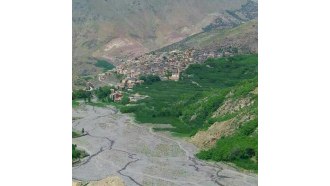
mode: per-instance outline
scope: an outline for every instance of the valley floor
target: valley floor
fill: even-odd
[[[83,127],[87,135],[77,138],[73,138],[73,143],[86,151],[90,156],[84,159],[72,168],[73,181],[94,181],[103,179],[109,176],[117,176],[124,180],[126,185],[175,185],[179,186],[192,185],[198,185],[203,186],[207,185],[242,186],[257,185],[257,175],[239,172],[233,168],[221,163],[213,163],[197,160],[194,156],[198,149],[193,145],[180,138],[176,138],[163,133],[153,132],[150,125],[143,124],[136,124],[133,119],[128,115],[119,113],[115,107],[108,107],[104,108],[83,105],[73,110],[73,118],[79,118],[73,121],[73,130],[81,131]]]

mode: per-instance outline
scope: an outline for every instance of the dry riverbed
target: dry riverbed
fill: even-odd
[[[85,182],[102,180],[110,176],[120,177],[126,185],[167,185],[182,186],[195,185],[206,186],[219,185],[242,186],[257,185],[257,175],[244,173],[238,171],[224,164],[207,162],[196,159],[194,155],[198,150],[195,146],[180,138],[175,138],[163,133],[153,132],[150,125],[136,124],[132,118],[126,114],[122,114],[113,107],[103,108],[83,105],[73,110],[73,117],[78,119],[73,120],[73,129],[80,131],[83,127],[87,135],[73,139],[73,143],[78,145],[78,147],[84,149],[90,155],[72,168],[73,181],[80,181]]]

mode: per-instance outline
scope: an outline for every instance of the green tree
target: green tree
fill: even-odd
[[[107,86],[103,86],[105,87],[101,87],[95,90],[95,94],[98,99],[102,101],[107,101],[107,99],[108,101],[107,96],[108,98],[111,92],[111,87]]]
[[[161,81],[160,77],[156,75],[147,75],[145,76],[141,76],[139,79],[144,81],[144,83],[149,84],[151,84],[158,81]]]
[[[167,77],[168,80],[171,75],[172,77],[172,72],[168,70],[165,72],[165,76]]]
[[[125,105],[129,103],[129,101],[130,101],[128,96],[124,95],[121,101],[122,104]]]

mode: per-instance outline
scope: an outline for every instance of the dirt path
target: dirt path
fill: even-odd
[[[179,186],[192,185],[201,186],[210,185],[228,185],[232,186],[239,185],[257,185],[257,176],[252,174],[250,175],[241,173],[230,167],[219,163],[210,163],[198,160],[193,155],[198,151],[195,146],[179,138],[175,138],[162,133],[154,132],[149,125],[142,125],[134,123],[133,119],[127,115],[119,113],[114,107],[102,108],[87,106],[83,106],[78,109],[73,110],[73,117],[81,119],[74,120],[72,125],[75,130],[80,130],[84,128],[87,134],[79,138],[74,138],[73,143],[86,150],[90,155],[79,164],[72,168],[73,180],[84,181],[93,181],[100,180],[109,176],[118,176],[124,180],[126,185],[175,185]]]

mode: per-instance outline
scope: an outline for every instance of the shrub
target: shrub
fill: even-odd
[[[160,77],[156,75],[148,75],[144,76],[141,76],[139,79],[144,81],[145,84],[151,84],[155,82],[161,81]]]
[[[129,97],[126,95],[124,95],[121,100],[121,104],[125,105],[129,103],[130,101]]]

